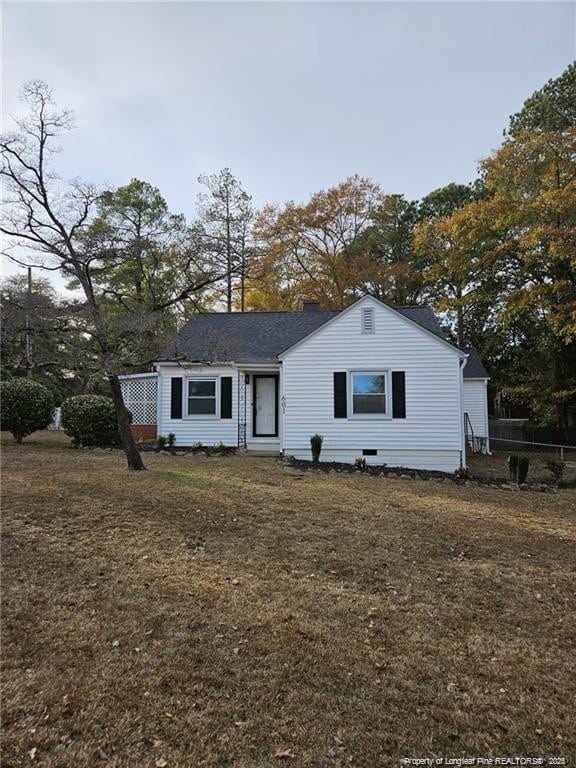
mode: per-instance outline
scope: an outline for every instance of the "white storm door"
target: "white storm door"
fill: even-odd
[[[254,402],[255,411],[254,418],[254,436],[276,436],[277,432],[276,425],[276,406],[277,378],[274,376],[254,376],[255,393]]]

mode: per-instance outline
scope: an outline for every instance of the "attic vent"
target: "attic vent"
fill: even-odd
[[[361,334],[375,334],[375,319],[374,308],[363,308],[361,311]]]

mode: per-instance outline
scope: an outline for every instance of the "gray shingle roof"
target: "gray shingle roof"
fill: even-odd
[[[471,379],[475,378],[480,379],[489,378],[489,375],[480,358],[476,350],[472,347],[467,347],[463,350],[468,354],[468,358],[463,373],[464,378]]]
[[[215,362],[258,363],[277,362],[279,355],[331,319],[339,314],[340,310],[307,311],[200,313],[192,316],[177,335],[162,351],[159,360],[186,360],[192,362]],[[437,319],[430,307],[426,306],[395,307],[400,313],[441,338],[445,338]]]
[[[297,312],[273,312],[203,313],[193,315],[174,339],[162,352],[160,359],[184,359],[195,362],[219,362],[228,361],[252,363],[276,361],[279,354],[338,314],[338,311],[301,311]]]

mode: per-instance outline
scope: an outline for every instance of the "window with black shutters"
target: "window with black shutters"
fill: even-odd
[[[364,416],[381,416],[387,414],[387,404],[388,374],[385,370],[380,372],[351,372],[352,414]]]
[[[214,378],[197,378],[188,380],[187,412],[189,416],[212,415],[216,415],[217,411],[217,380]]]

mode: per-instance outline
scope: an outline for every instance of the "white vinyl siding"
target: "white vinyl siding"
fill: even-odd
[[[287,455],[310,459],[310,436],[319,432],[324,438],[321,460],[353,462],[366,449],[377,449],[378,455],[366,457],[369,463],[453,471],[460,465],[463,444],[460,385],[461,380],[460,359],[456,350],[444,344],[385,306],[367,299],[336,318],[283,356],[283,391],[285,402],[283,447]],[[406,379],[406,419],[361,419],[350,416],[345,419],[334,418],[334,371],[404,371]],[[361,311],[368,302],[374,310],[374,334],[362,334]]]
[[[468,414],[475,437],[488,437],[487,393],[487,380],[464,379],[463,386],[463,411]]]
[[[199,441],[208,446],[222,442],[227,446],[236,446],[238,441],[237,396],[238,372],[231,366],[179,366],[161,363],[158,367],[159,379],[159,413],[158,434],[166,435],[172,431],[176,436],[176,445],[188,447]],[[208,414],[204,416],[197,414],[188,416],[188,381],[218,379],[223,376],[232,376],[232,419],[221,419],[218,415]],[[171,419],[171,377],[183,377],[183,419]],[[220,413],[220,387],[216,385],[216,414]]]

